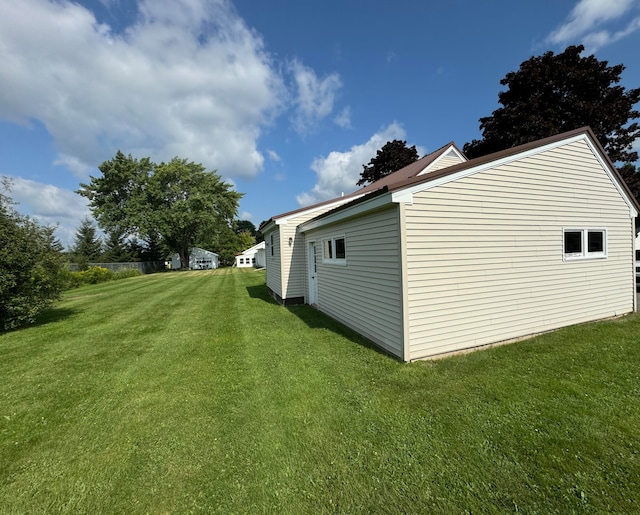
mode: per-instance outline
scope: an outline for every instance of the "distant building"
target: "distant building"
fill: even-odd
[[[190,249],[189,262],[189,268],[194,270],[209,269],[217,269],[219,266],[219,255],[213,252],[197,247],[193,247]],[[171,259],[171,269],[181,269],[181,262],[179,254],[175,253]]]
[[[266,264],[265,251],[265,242],[263,241],[247,249],[240,254],[236,256],[236,265],[238,268],[249,267],[264,268]]]

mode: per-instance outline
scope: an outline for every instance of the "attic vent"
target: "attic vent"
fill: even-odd
[[[450,157],[454,158],[458,156],[454,150],[455,149],[450,149],[444,157]]]

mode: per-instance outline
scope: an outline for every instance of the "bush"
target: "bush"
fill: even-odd
[[[62,268],[62,247],[55,239],[52,228],[43,226],[28,217],[19,214],[12,206],[13,202],[9,197],[0,192],[0,331],[4,331],[34,322],[37,316],[59,298],[63,285],[60,275]],[[9,191],[6,179],[3,183],[5,191]]]
[[[135,269],[128,269],[124,270],[121,270],[117,272],[114,273],[114,275],[113,279],[115,280],[134,277],[141,276],[142,274],[139,270]]]
[[[72,272],[66,269],[61,273],[62,281],[65,289],[72,289],[87,284],[98,284],[112,280],[116,280],[140,276],[142,273],[136,269],[130,269],[114,272],[105,268],[97,266],[91,266],[85,270],[77,272]]]
[[[109,281],[113,279],[114,273],[108,269],[97,266],[90,266],[87,270],[81,271],[77,273],[79,277],[81,284],[97,284]]]

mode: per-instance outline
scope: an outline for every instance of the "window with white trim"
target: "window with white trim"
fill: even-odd
[[[607,230],[603,228],[563,228],[563,260],[590,259],[607,258]]]
[[[344,236],[337,236],[323,240],[323,263],[346,265],[346,242]]]

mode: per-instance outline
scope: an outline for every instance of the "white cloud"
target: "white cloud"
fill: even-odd
[[[638,6],[638,0],[579,0],[569,15],[565,23],[548,35],[547,41],[554,44],[584,43],[590,52],[619,40],[640,29],[640,17],[635,17],[621,30],[613,31],[602,26],[608,23],[614,22],[629,12],[633,8]]]
[[[59,154],[57,163],[66,165],[75,174],[86,177],[87,170],[112,157],[118,147],[135,155],[151,156],[154,160],[167,160],[176,155],[198,162],[227,176],[253,177],[261,169],[264,159],[256,144],[261,131],[284,107],[286,93],[281,76],[276,72],[259,36],[245,25],[227,0],[141,0],[137,21],[122,33],[115,33],[110,26],[98,23],[90,10],[67,0],[22,0],[18,2],[0,1],[0,117],[16,123],[28,124],[31,119],[40,120],[52,136]],[[312,103],[313,92],[301,88],[301,97],[311,104],[301,106],[312,115],[320,116],[326,108],[323,101]],[[336,79],[330,77],[318,83],[317,93],[328,99]]]
[[[244,212],[241,212],[239,218],[238,216],[238,220],[245,220],[252,221],[253,217],[253,216],[250,212],[246,211],[242,211]]]
[[[277,162],[280,162],[281,160],[280,156],[274,151],[270,149],[269,148],[266,152],[270,160]]]
[[[53,226],[59,225],[56,231],[56,235],[64,246],[68,248],[73,244],[76,231],[84,217],[91,217],[86,199],[72,191],[55,186],[17,177],[9,177],[12,183],[10,195],[18,204],[16,208],[19,212],[30,215],[41,224]]]
[[[299,133],[303,134],[311,130],[321,121],[332,113],[337,92],[343,86],[338,74],[332,73],[321,79],[317,77],[315,71],[295,59],[289,65],[289,71],[293,76],[296,91],[295,104],[296,108],[292,120],[293,127]]]
[[[334,123],[342,128],[351,128],[351,110],[349,106],[346,106],[334,119]]]
[[[312,204],[353,192],[358,188],[356,184],[360,177],[363,164],[367,164],[380,148],[388,141],[405,138],[405,131],[398,123],[394,122],[384,129],[374,135],[366,142],[360,145],[353,145],[349,151],[343,152],[333,151],[328,156],[315,159],[310,166],[317,175],[317,182],[311,191],[300,194],[296,198],[299,205],[304,206]]]

